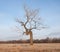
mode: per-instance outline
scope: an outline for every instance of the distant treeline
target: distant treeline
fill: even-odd
[[[60,43],[60,38],[54,38],[52,39],[47,37],[46,39],[40,39],[42,40],[36,39],[38,40],[33,40],[34,43]],[[0,41],[0,43],[30,43],[30,40],[12,40],[10,41]]]

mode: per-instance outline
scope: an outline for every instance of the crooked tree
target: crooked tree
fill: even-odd
[[[33,30],[32,32],[33,29],[40,30],[44,28],[45,28],[41,22],[41,17],[38,15],[39,11],[38,9],[31,9],[25,6],[24,5],[25,14],[25,18],[24,16],[25,20],[26,21],[21,20],[17,18],[16,20],[21,26],[19,27],[22,27],[23,26],[25,30],[25,32],[23,32],[23,34],[28,35],[30,35],[30,44],[33,45]]]

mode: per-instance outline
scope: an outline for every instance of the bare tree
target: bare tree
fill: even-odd
[[[23,34],[30,35],[30,44],[33,45],[33,34],[32,30],[35,29],[40,30],[46,27],[43,27],[43,24],[41,22],[41,17],[38,16],[39,10],[37,9],[33,10],[25,6],[24,5],[25,15],[25,21],[22,21],[17,18],[16,21],[20,24],[22,25],[20,26],[23,26],[25,30],[25,32],[23,32]]]

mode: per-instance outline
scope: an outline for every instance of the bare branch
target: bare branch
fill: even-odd
[[[25,23],[17,18],[16,21],[17,22],[21,24],[23,27],[24,24]]]
[[[21,25],[24,26],[25,30],[28,30],[27,25],[29,23],[30,27],[29,29],[32,30],[32,29],[38,29],[38,30],[44,29],[45,27],[42,26],[43,24],[40,22],[41,21],[41,17],[38,16],[39,10],[38,9],[32,10],[29,9],[27,6],[24,6],[25,14],[27,15],[25,17],[26,17],[26,22],[21,21],[21,20],[17,19],[17,22],[19,22]],[[32,23],[33,22],[33,23]],[[31,23],[32,23],[32,24]]]

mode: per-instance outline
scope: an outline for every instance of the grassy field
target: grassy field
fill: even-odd
[[[33,46],[29,44],[0,44],[0,52],[60,52],[60,43],[42,43],[38,44],[34,44]]]

